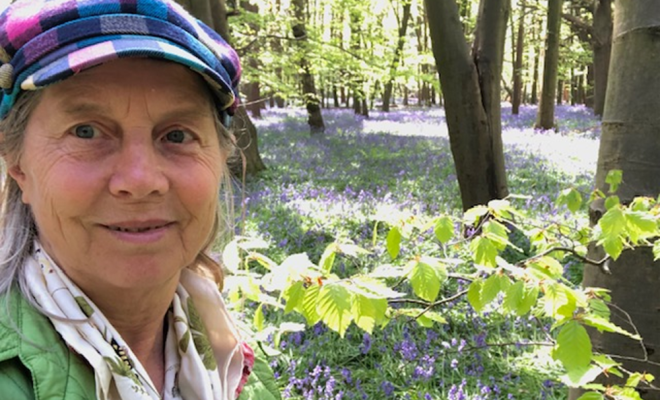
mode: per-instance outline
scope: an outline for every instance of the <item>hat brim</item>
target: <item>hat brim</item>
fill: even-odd
[[[234,104],[235,98],[231,84],[197,57],[180,47],[161,39],[147,36],[129,36],[124,35],[112,37],[105,41],[99,41],[71,52],[31,72],[20,84],[21,90],[37,90],[66,79],[85,70],[119,58],[136,57],[145,57],[169,61],[181,64],[200,74],[211,88],[213,93],[216,97],[218,107],[223,111]]]

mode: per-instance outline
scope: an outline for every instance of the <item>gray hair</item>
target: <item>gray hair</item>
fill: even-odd
[[[10,292],[15,285],[27,300],[32,302],[25,275],[24,263],[33,251],[33,243],[37,236],[37,228],[30,207],[22,201],[22,192],[16,181],[8,175],[8,169],[17,163],[22,153],[24,136],[30,116],[39,103],[41,96],[41,91],[31,91],[22,94],[6,117],[0,121],[0,155],[4,160],[2,171],[0,191],[0,295]],[[211,257],[209,253],[214,242],[218,236],[226,239],[233,234],[233,198],[231,190],[231,177],[226,167],[222,179],[222,197],[225,206],[223,211],[218,205],[212,233],[194,262],[188,268],[215,281],[221,290],[223,283],[223,273],[220,264]],[[223,125],[218,112],[214,112],[215,123],[221,149],[226,150],[228,160],[235,148],[235,138]]]

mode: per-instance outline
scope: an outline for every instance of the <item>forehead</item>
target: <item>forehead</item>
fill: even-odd
[[[47,101],[56,106],[66,106],[71,103],[96,102],[111,106],[113,99],[118,100],[130,96],[145,96],[149,101],[173,107],[189,106],[199,108],[199,111],[212,112],[211,92],[200,75],[181,65],[165,61],[137,58],[128,58],[113,61],[84,71],[66,80],[45,88],[42,101]]]

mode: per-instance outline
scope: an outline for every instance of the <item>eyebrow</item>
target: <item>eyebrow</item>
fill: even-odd
[[[193,101],[189,95],[181,95],[173,99],[171,103],[175,105],[167,112],[167,116],[171,118],[200,118],[213,115],[213,103],[209,98],[209,101],[195,100]],[[96,100],[83,100],[75,99],[71,101],[63,101],[63,111],[68,115],[103,114],[107,114],[108,110],[108,106]]]

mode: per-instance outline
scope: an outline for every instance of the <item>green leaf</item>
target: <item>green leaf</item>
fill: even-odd
[[[468,210],[464,214],[464,221],[467,225],[472,226],[476,225],[482,217],[486,215],[489,211],[488,207],[482,205],[478,205]]]
[[[431,311],[427,311],[422,314],[421,315],[417,314],[417,318],[416,320],[419,325],[426,328],[432,328],[436,323],[445,324],[447,323],[446,319],[439,314]]]
[[[496,248],[500,251],[504,250],[510,243],[508,239],[508,229],[502,224],[494,220],[490,220],[484,224],[483,229],[483,235],[492,241]]]
[[[263,356],[261,351],[257,351],[255,354],[255,362],[252,371],[244,388],[238,400],[281,400],[280,392],[274,377],[274,374],[267,361]]]
[[[523,299],[525,290],[525,285],[521,280],[509,286],[509,287],[506,291],[504,299],[503,306],[506,310],[513,312],[517,312]]]
[[[581,195],[579,191],[574,188],[570,188],[562,190],[559,195],[556,201],[556,206],[566,205],[569,210],[574,213],[579,211],[583,200]]]
[[[614,195],[607,197],[604,204],[606,210],[608,210],[612,208],[620,205],[620,200],[618,196]]]
[[[652,216],[646,213],[629,211],[630,212],[625,213],[628,233],[633,243],[637,243],[642,238],[647,238],[656,235],[658,230],[657,222],[655,220]]]
[[[378,324],[385,320],[385,316],[388,304],[386,299],[376,299],[361,295],[355,295],[352,307],[352,316],[354,321],[358,327],[371,334],[376,324]]]
[[[597,392],[589,392],[585,393],[576,400],[604,400],[604,398],[602,394]]]
[[[654,201],[651,197],[635,197],[629,206],[630,210],[638,212],[646,212],[650,210]]]
[[[601,229],[603,237],[617,237],[624,233],[626,225],[626,218],[623,211],[621,207],[617,206],[610,209],[605,213],[599,221],[598,224]]]
[[[560,278],[563,274],[563,266],[555,259],[549,256],[545,256],[534,260],[528,263],[527,266],[535,271],[539,272],[541,273],[536,275],[542,279],[545,276],[554,279]]]
[[[483,266],[495,268],[497,264],[496,260],[498,253],[497,249],[490,239],[481,236],[474,239],[470,244],[470,249],[472,253],[473,260],[478,264]]]
[[[306,319],[309,326],[315,325],[317,323],[321,320],[321,318],[317,311],[317,304],[320,287],[319,285],[312,285],[306,289],[302,302],[303,315]]]
[[[337,332],[343,337],[352,320],[351,308],[352,294],[345,286],[340,283],[330,283],[322,286],[318,294],[317,312],[328,327]]]
[[[222,260],[223,266],[227,268],[232,274],[236,274],[240,267],[240,261],[238,245],[238,239],[234,239],[228,244],[224,248],[222,256]]]
[[[262,331],[264,328],[264,320],[265,320],[263,312],[263,304],[259,304],[256,309],[255,312],[253,319],[253,323],[257,331]]]
[[[370,276],[356,276],[349,281],[352,285],[347,288],[357,294],[372,298],[397,298],[405,296],[406,294],[393,290],[383,282],[379,280],[371,278]]]
[[[471,305],[475,310],[475,311],[479,312],[483,309],[484,305],[481,299],[481,293],[483,285],[483,280],[474,280],[469,286],[467,296],[468,300]]]
[[[612,193],[616,192],[618,190],[618,186],[621,184],[622,180],[622,170],[610,170],[607,174],[605,181],[609,186],[609,192]]]
[[[604,320],[609,320],[610,314],[610,310],[606,303],[602,300],[598,298],[591,298],[589,301],[589,308],[592,314],[599,317],[606,319]]]
[[[359,246],[351,244],[343,243],[336,243],[336,253],[342,254],[353,257],[357,257],[361,254],[370,254],[370,252]]]
[[[550,317],[559,320],[566,318],[572,318],[573,314],[577,307],[577,302],[575,296],[571,290],[562,285],[556,284],[550,284],[545,287],[545,295],[543,299],[546,314]]]
[[[488,206],[489,210],[495,217],[502,218],[510,218],[513,210],[508,200],[495,199],[488,202]]]
[[[608,255],[614,260],[618,259],[623,250],[623,240],[619,237],[609,237],[604,240],[601,244]]]
[[[560,379],[563,383],[570,387],[574,388],[583,387],[594,381],[595,379],[603,373],[603,369],[597,365],[590,365],[585,368],[579,368],[568,371],[565,375],[561,376]]]
[[[286,301],[285,309],[284,310],[285,314],[290,312],[298,308],[302,303],[303,299],[305,295],[305,289],[303,281],[297,281],[287,288],[283,293],[283,297]]]
[[[434,257],[422,256],[419,262],[426,264],[432,268],[435,272],[441,284],[445,282],[448,278],[448,274],[446,265],[439,259]]]
[[[337,250],[337,246],[334,242],[325,247],[324,253],[323,253],[319,262],[319,266],[323,272],[327,275],[331,272],[334,262],[336,255]]]
[[[395,226],[396,227],[392,227],[387,236],[386,241],[386,247],[389,254],[392,259],[395,259],[398,255],[400,251],[400,245],[402,237],[401,233],[399,228]]]
[[[416,263],[415,267],[411,271],[409,277],[411,285],[415,294],[421,298],[430,302],[434,301],[438,296],[441,285],[441,283],[435,270],[432,266],[420,261]]]
[[[489,277],[485,281],[481,290],[481,304],[486,305],[493,301],[502,289],[501,281],[501,276],[498,274],[494,274]]]
[[[592,345],[588,335],[586,329],[576,321],[570,321],[562,326],[557,338],[557,342],[553,354],[554,358],[560,361],[566,370],[584,369],[588,367],[592,358]]]
[[[656,240],[653,244],[653,248],[652,250],[654,257],[654,261],[658,261],[656,260],[660,259],[660,240]]]
[[[531,309],[537,302],[539,289],[536,286],[531,288],[527,288],[524,293],[523,299],[516,311],[517,315],[521,316],[528,313]]]
[[[600,332],[606,331],[607,332],[613,332],[618,333],[631,338],[635,340],[641,340],[641,337],[635,334],[631,333],[616,325],[608,320],[598,316],[594,315],[585,315],[582,319],[586,325],[591,326],[595,328]]]
[[[436,238],[443,244],[448,242],[454,235],[454,228],[453,221],[447,216],[442,216],[437,219],[435,224],[434,231]]]

